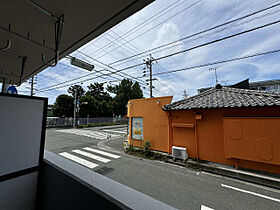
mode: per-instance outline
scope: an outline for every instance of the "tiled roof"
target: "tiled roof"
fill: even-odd
[[[243,89],[232,88],[228,87],[223,87],[219,87],[213,88],[202,93],[186,99],[179,101],[175,102],[165,106],[164,110],[183,110],[205,108],[220,108],[241,107],[252,107],[275,106],[280,106],[280,94],[263,91]]]

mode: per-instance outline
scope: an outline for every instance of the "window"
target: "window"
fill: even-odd
[[[132,139],[143,140],[143,117],[133,117],[131,118],[132,130]]]

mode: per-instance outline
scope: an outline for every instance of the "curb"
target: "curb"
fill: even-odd
[[[272,177],[274,176],[264,175],[256,172],[252,172],[246,171],[241,169],[237,170],[233,168],[225,167],[207,163],[200,163],[190,159],[186,161],[186,163],[181,162],[183,161],[173,161],[173,160],[169,158],[167,162],[181,166],[194,168],[203,171],[224,176],[229,177],[256,184],[263,185],[268,187],[275,188],[280,190],[280,178]]]

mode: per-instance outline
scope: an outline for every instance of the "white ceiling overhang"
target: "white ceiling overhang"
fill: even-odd
[[[0,81],[11,84],[19,84],[53,64],[55,63],[56,42],[55,39],[55,25],[58,26],[59,18],[63,16],[64,18],[62,26],[61,43],[59,49],[59,60],[90,41],[120,22],[152,2],[153,0],[80,0],[81,1],[73,0],[0,0]],[[42,54],[46,55],[45,56],[46,65],[42,59]]]

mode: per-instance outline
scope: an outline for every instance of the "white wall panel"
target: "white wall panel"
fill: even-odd
[[[23,98],[12,97],[4,96],[0,96],[0,176],[13,172],[39,165],[39,159],[41,139],[44,104],[43,100]]]

